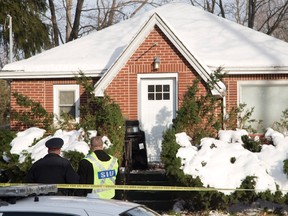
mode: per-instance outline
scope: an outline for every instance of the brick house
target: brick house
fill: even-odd
[[[169,126],[182,102],[183,95],[196,77],[200,76],[202,80],[200,90],[205,93],[205,85],[209,80],[211,75],[218,67],[222,67],[226,75],[223,81],[216,84],[211,93],[223,100],[224,107],[222,111],[224,115],[234,106],[244,103],[249,107],[255,107],[254,118],[263,120],[263,125],[268,126],[280,119],[281,112],[288,107],[288,43],[279,40],[196,8],[190,5],[178,3],[171,3],[148,12],[140,16],[125,21],[71,42],[44,52],[28,59],[6,65],[0,73],[0,79],[10,80],[11,92],[17,91],[41,103],[47,111],[52,112],[57,116],[61,111],[72,110],[76,120],[79,121],[79,107],[83,90],[74,80],[75,74],[81,71],[87,76],[92,77],[95,82],[95,94],[100,97],[106,93],[119,104],[125,117],[130,120],[138,119],[146,135],[148,156],[148,161],[158,161],[161,149],[162,131]],[[11,96],[11,107],[16,107],[15,100]],[[16,126],[15,122],[11,122],[11,127]]]

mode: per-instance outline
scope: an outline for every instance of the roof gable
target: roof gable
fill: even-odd
[[[130,57],[140,45],[155,26],[159,27],[160,29],[171,42],[189,63],[196,71],[205,82],[207,82],[211,79],[210,75],[213,73],[206,65],[202,63],[200,59],[193,54],[187,48],[176,34],[159,15],[158,13],[154,13],[147,22],[143,25],[129,44],[123,51],[119,57],[112,65],[108,70],[95,85],[95,89],[94,93],[98,96],[104,96],[104,92],[107,87],[113,79],[119,72],[126,63]],[[217,82],[212,92],[215,95],[219,95],[223,96],[225,93],[225,85],[221,82]]]

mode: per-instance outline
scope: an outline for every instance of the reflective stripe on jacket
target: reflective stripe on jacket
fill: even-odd
[[[115,185],[115,182],[118,170],[118,163],[116,158],[112,156],[109,156],[112,158],[108,161],[100,161],[97,157],[94,152],[93,152],[89,154],[84,158],[87,160],[92,164],[94,173],[94,184],[97,185]],[[95,194],[100,198],[109,199],[114,197],[115,195],[115,189],[111,189],[103,188],[104,189],[98,188],[100,189],[95,189],[91,192]]]

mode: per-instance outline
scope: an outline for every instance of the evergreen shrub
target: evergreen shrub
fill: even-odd
[[[199,80],[195,80],[192,86],[188,87],[186,94],[185,94],[181,105],[173,122],[173,127],[165,131],[163,135],[161,159],[164,164],[169,179],[174,185],[196,187],[203,187],[203,184],[198,176],[194,178],[190,175],[187,175],[179,168],[182,167],[181,159],[176,157],[177,152],[180,147],[176,142],[175,133],[186,132],[192,139],[194,143],[200,143],[200,140],[204,137],[215,137],[218,131],[221,127],[222,119],[220,115],[215,111],[221,109],[221,101],[214,96],[208,90],[206,95],[199,95]],[[218,192],[193,191],[193,193],[183,192],[175,193],[175,196],[181,197],[181,199],[188,200],[193,204],[193,208],[199,210],[204,208],[205,209],[214,206],[213,208],[221,202],[224,208],[227,199],[224,195]]]
[[[191,180],[187,180],[188,177],[180,170],[181,164],[180,158],[176,157],[177,152],[180,147],[176,142],[175,134],[183,131],[187,133],[187,135],[191,137],[194,143],[199,143],[202,137],[212,137],[216,135],[221,125],[221,121],[215,112],[215,111],[221,107],[221,102],[217,100],[208,90],[206,95],[201,95],[197,94],[199,91],[199,80],[195,80],[192,86],[188,87],[186,94],[184,96],[182,104],[177,113],[177,115],[173,122],[173,127],[167,130],[163,133],[162,150],[161,158],[166,170],[168,175],[178,180],[178,182],[185,185],[190,186]]]
[[[274,194],[274,202],[280,204],[284,204],[285,202],[285,197],[283,195],[282,191],[278,190],[280,189],[278,187]]]
[[[274,202],[274,194],[270,191],[272,190],[267,190],[263,192],[259,192],[258,195],[260,199],[272,202]]]
[[[284,109],[286,110],[282,111],[281,117],[279,122],[274,122],[272,126],[273,129],[282,133],[285,135],[288,135],[288,109]]]
[[[80,160],[84,158],[86,156],[82,153],[77,151],[69,151],[65,152],[64,150],[63,155],[63,157],[69,160],[70,160],[71,164],[74,169],[74,170],[78,170],[78,167]]]
[[[288,159],[285,159],[283,162],[283,171],[288,177]]]
[[[261,131],[263,131],[263,124],[262,126],[263,121],[262,120],[258,120],[251,118],[254,111],[254,107],[250,108],[246,108],[248,104],[242,103],[240,103],[238,107],[232,107],[225,117],[223,123],[223,127],[225,130],[229,129],[234,130],[239,129],[243,129],[250,133],[255,133]]]
[[[7,125],[9,124],[9,120],[10,106],[9,107],[10,101],[10,89],[8,85],[8,82],[4,80],[0,80],[0,102],[1,100],[0,107],[0,127],[3,126]]]
[[[217,110],[221,111],[222,102],[219,98],[215,97],[208,89],[206,94],[199,94],[199,80],[196,79],[193,83],[192,86],[188,87],[187,91],[184,96],[181,106],[177,112],[177,115],[173,123],[176,133],[182,132],[186,132],[188,136],[192,137],[193,143],[200,143],[200,140],[204,137],[215,137],[218,131],[222,125],[222,119],[221,112],[218,113]]]
[[[84,130],[87,133],[88,130],[96,130],[98,135],[107,136],[113,145],[107,150],[108,153],[118,158],[119,164],[122,164],[124,151],[125,122],[125,120],[119,105],[106,95],[103,97],[96,97],[94,93],[94,84],[92,79],[85,76],[81,71],[78,76],[75,77],[76,81],[84,88],[86,96],[86,103],[81,103],[80,110],[80,125]],[[86,141],[89,142],[89,141],[86,136]]]
[[[286,197],[286,195],[282,195],[284,194],[280,191],[278,186],[277,185],[277,190],[273,193],[272,194],[271,190],[265,190],[267,191],[257,193],[257,195],[259,198],[260,199],[271,202],[276,203],[281,205],[285,203]]]
[[[37,102],[33,100],[28,97],[21,94],[17,92],[13,92],[13,97],[15,97],[17,105],[18,105],[22,108],[18,110],[12,109],[11,112],[11,119],[15,121],[17,121],[17,125],[21,128],[38,127],[43,128],[47,131],[51,131],[52,130],[53,120],[53,115],[52,113],[48,113],[43,107],[40,102]]]
[[[258,152],[260,152],[262,147],[261,146],[259,141],[256,141],[250,138],[248,137],[250,136],[245,135],[241,137],[241,138],[243,142],[243,147],[248,150],[255,153]]]
[[[255,189],[256,182],[255,179],[257,177],[253,176],[247,176],[242,182],[239,188],[239,190],[237,190],[233,193],[230,196],[230,201],[232,201],[232,203],[237,203],[239,202],[247,205],[252,203],[252,202],[256,201],[258,197],[257,194],[254,189]],[[241,189],[245,189],[246,190],[241,190]]]
[[[236,161],[236,158],[235,157],[231,157],[230,160],[230,161],[233,165]]]
[[[6,129],[0,129],[0,138],[1,142],[0,143],[1,147],[0,154],[0,168],[1,172],[0,179],[1,182],[23,182],[27,171],[30,167],[32,163],[31,157],[30,156],[27,152],[23,152],[26,157],[25,161],[21,163],[19,163],[19,155],[13,154],[11,154],[10,149],[11,151],[11,146],[10,144],[15,137],[16,137],[16,133],[10,130]]]

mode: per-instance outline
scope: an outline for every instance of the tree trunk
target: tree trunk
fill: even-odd
[[[248,5],[248,27],[253,29],[254,25],[255,17],[256,9],[255,5],[256,7],[256,0],[249,0]]]
[[[221,13],[221,15],[224,19],[225,17],[225,12],[222,1],[223,0],[219,0],[219,6]]]
[[[72,4],[72,0],[66,0],[66,42],[68,42],[71,32],[72,28],[71,19],[71,14]]]
[[[84,0],[78,0],[77,3],[75,16],[74,21],[73,27],[69,38],[69,41],[71,41],[78,38],[78,33],[80,24],[80,20],[82,8],[83,6]]]
[[[59,46],[59,40],[58,27],[56,17],[55,8],[53,0],[49,0],[49,6],[51,15],[51,19],[53,32],[53,37],[52,37],[54,42],[54,46]]]

